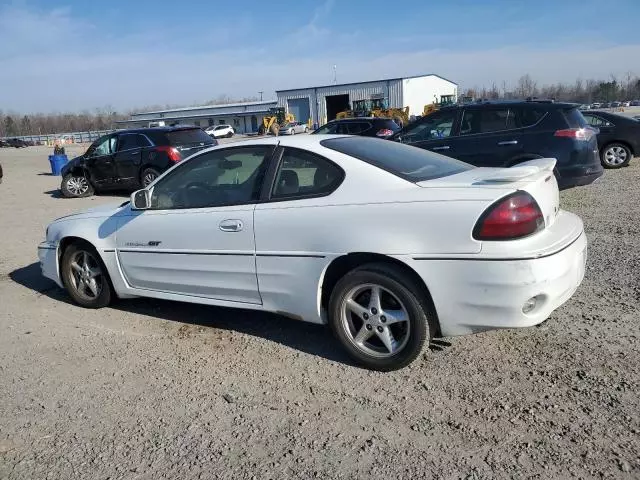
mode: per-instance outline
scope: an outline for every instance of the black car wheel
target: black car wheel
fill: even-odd
[[[392,265],[382,264],[369,264],[355,269],[345,275],[336,285],[331,294],[329,309],[329,323],[334,333],[351,357],[366,368],[383,371],[389,371],[402,368],[412,362],[421,352],[425,342],[429,340],[432,332],[430,326],[432,318],[431,310],[419,286],[401,270]]]
[[[148,168],[144,169],[141,175],[141,183],[144,188],[145,188],[158,178],[160,176],[160,172],[153,168]]]
[[[86,177],[87,176],[70,173],[63,177],[60,188],[63,196],[69,198],[77,198],[90,196],[94,194],[94,188]]]
[[[618,143],[611,143],[603,148],[601,152],[601,162],[604,168],[615,169],[627,166],[632,156],[630,149],[626,145]]]
[[[229,132],[226,136],[228,138],[229,138],[233,137],[234,133],[233,132]]]

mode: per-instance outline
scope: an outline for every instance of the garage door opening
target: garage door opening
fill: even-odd
[[[326,101],[327,121],[335,119],[338,113],[349,109],[349,94],[344,94],[342,95],[336,95],[324,97]]]

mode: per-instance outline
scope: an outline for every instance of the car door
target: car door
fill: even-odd
[[[117,142],[117,135],[107,135],[99,139],[90,147],[85,155],[85,166],[89,174],[91,182],[96,186],[109,186],[113,184],[116,177],[116,170],[114,160],[114,154],[116,150]]]
[[[455,146],[455,129],[457,126],[458,109],[446,109],[431,114],[424,117],[419,121],[406,127],[393,138],[403,143],[426,149],[452,157],[457,158]]]
[[[135,133],[121,133],[118,138],[117,152],[114,156],[115,167],[118,180],[123,183],[131,184],[138,183],[139,179],[138,177],[140,170],[142,151],[142,147],[151,145],[145,136]]]
[[[253,145],[244,147],[239,146],[202,153],[183,163],[150,189],[151,207],[144,211],[132,211],[119,220],[116,238],[118,259],[127,282],[135,288],[242,303],[261,304],[256,275],[253,211],[258,200],[265,172],[274,146]]]
[[[476,166],[491,167],[510,166],[512,161],[522,153],[521,132],[516,122],[516,111],[507,105],[484,105],[480,107],[472,107],[464,108],[461,115],[459,134],[455,142],[455,158]]]

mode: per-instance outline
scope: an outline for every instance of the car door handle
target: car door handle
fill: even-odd
[[[219,227],[221,231],[226,232],[237,232],[243,230],[243,222],[239,220],[227,219],[220,222]]]
[[[503,141],[498,143],[499,146],[515,145],[519,143],[518,142],[517,140],[512,140],[508,141]]]
[[[450,146],[440,146],[438,147],[433,147],[432,150],[435,151],[449,150],[450,148]]]

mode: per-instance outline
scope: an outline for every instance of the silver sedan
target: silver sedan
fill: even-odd
[[[283,126],[280,130],[279,135],[293,135],[299,133],[308,133],[308,128],[307,124],[300,122],[289,122]]]

